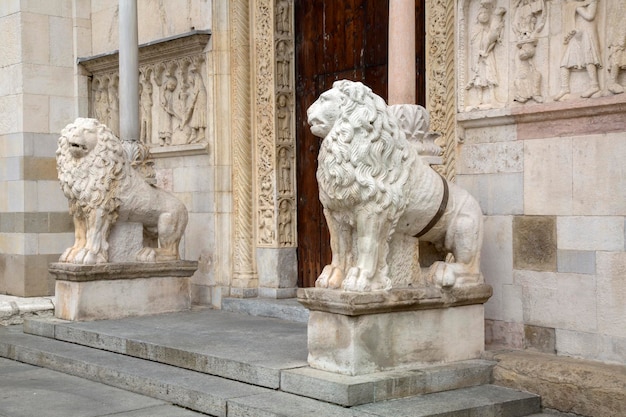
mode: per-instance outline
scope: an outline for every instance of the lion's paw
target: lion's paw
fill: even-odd
[[[316,281],[314,286],[321,288],[331,288],[335,289],[340,288],[342,283],[344,279],[344,275],[342,270],[332,265],[328,265],[324,267],[322,272]]]
[[[136,257],[136,261],[139,262],[152,263],[156,262],[157,256],[157,252],[156,254],[155,248],[148,247],[144,247],[137,253]]]
[[[343,282],[342,287],[345,291],[360,292],[381,291],[385,291],[391,289],[392,285],[388,277],[384,276],[373,277],[358,267],[352,267],[348,272],[346,278]]]
[[[442,261],[433,263],[431,267],[429,275],[433,283],[439,286],[444,288],[448,288],[454,286],[456,282],[456,273],[454,269],[451,265]]]
[[[59,259],[59,262],[66,263],[72,263],[74,259],[75,256],[73,255],[74,249],[75,251],[74,247],[70,247],[65,250],[62,254]]]
[[[74,255],[72,251],[68,256],[68,262],[78,264],[90,265],[94,265],[100,263],[106,263],[107,259],[102,255],[91,251],[86,248],[80,248]]]

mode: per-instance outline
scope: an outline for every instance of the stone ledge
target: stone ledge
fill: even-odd
[[[54,297],[28,297],[28,298],[4,295],[0,295],[0,326],[14,325],[23,323],[25,318],[36,317],[40,318],[51,317],[54,312]]]
[[[498,362],[493,371],[494,384],[531,392],[542,396],[542,406],[559,411],[593,417],[613,417],[626,415],[626,365],[610,364],[535,352],[523,351],[500,350],[484,352],[483,358]]]
[[[58,280],[62,281],[83,282],[103,280],[116,280],[159,277],[189,277],[193,275],[198,267],[197,261],[182,261],[147,263],[109,263],[93,265],[85,265],[65,263],[52,263],[49,267],[49,272]]]
[[[298,301],[310,310],[327,312],[351,316],[395,312],[446,308],[476,304],[484,304],[491,296],[493,292],[491,286],[487,284],[479,284],[454,287],[450,289],[443,289],[433,286],[427,286],[416,288],[394,289],[387,291],[377,291],[365,293],[349,292],[345,291],[320,288],[303,288],[297,290]]]

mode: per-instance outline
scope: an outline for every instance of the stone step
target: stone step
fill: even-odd
[[[246,314],[254,316],[275,318],[304,323],[308,323],[309,310],[299,303],[295,298],[285,299],[241,298],[223,298],[221,307],[223,311],[233,312]]]
[[[84,322],[70,322],[56,319],[48,320],[25,320],[24,333],[53,338],[58,340],[113,352],[209,374],[271,389],[279,389],[282,370],[307,366],[306,324],[300,323],[255,317],[209,309],[151,316],[131,317],[121,319]]]
[[[480,385],[489,383],[494,362],[481,360],[462,361],[452,364],[356,376],[348,376],[312,369],[307,365],[307,329],[304,323],[256,317],[217,310],[204,309],[188,312],[90,322],[70,322],[58,320],[26,320],[23,330],[28,333],[162,363],[272,389],[277,389],[294,394],[344,406],[353,406],[366,403]]]
[[[253,416],[276,417],[403,417],[436,416],[441,417],[488,416],[519,417],[540,412],[540,401],[538,396],[492,385],[486,385],[369,404],[347,408],[280,391],[264,388],[175,367],[61,341],[22,333],[18,326],[0,328],[0,356],[73,375],[145,395],[212,416],[236,417]]]

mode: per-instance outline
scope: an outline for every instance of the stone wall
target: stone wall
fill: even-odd
[[[459,2],[458,41],[463,48],[457,58],[458,135],[460,139],[456,166],[457,182],[470,190],[479,200],[486,216],[482,268],[486,281],[494,287],[494,296],[486,305],[486,338],[490,343],[626,364],[626,164],[626,126],[624,120],[626,97],[614,84],[625,85],[621,61],[617,61],[616,51],[624,45],[623,22],[615,21],[611,16],[623,16],[624,1],[571,2],[563,1],[507,1],[463,1]],[[474,56],[482,30],[498,38],[493,46],[490,68],[481,68]],[[587,57],[576,68],[568,45],[577,43]],[[480,24],[481,4],[492,8],[490,24]],[[493,21],[500,12],[502,29]],[[530,56],[520,54],[526,48],[532,49]],[[533,78],[535,70],[543,76]]]
[[[0,108],[0,213],[0,293],[21,296],[38,296],[52,294],[54,286],[47,274],[48,263],[57,259],[64,248],[72,244],[73,228],[66,201],[58,186],[55,158],[57,134],[65,124],[76,116],[76,89],[72,40],[75,30],[71,0],[27,3],[12,1],[0,2]],[[59,49],[58,45],[69,45]]]

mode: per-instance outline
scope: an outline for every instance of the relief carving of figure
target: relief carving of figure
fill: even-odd
[[[309,107],[307,114],[312,133],[323,139],[318,158],[317,178],[319,186],[320,199],[329,228],[332,260],[323,270],[316,282],[316,287],[337,288],[358,292],[391,289],[388,260],[390,242],[394,236],[415,242],[419,239],[432,243],[438,248],[454,255],[454,263],[439,261],[432,264],[429,275],[431,281],[440,286],[468,285],[484,282],[479,270],[483,231],[481,207],[470,194],[453,183],[449,183],[419,157],[417,146],[408,141],[383,99],[359,82],[343,80],[334,82],[332,89],[325,92]]]
[[[291,159],[288,151],[286,148],[282,147],[279,152],[279,165],[280,171],[279,191],[284,193],[291,191]]]
[[[517,36],[518,41],[534,39],[538,33],[542,30],[545,24],[545,0],[515,0],[514,7],[515,7],[515,11],[512,23],[512,27]]]
[[[95,118],[99,120],[102,123],[106,123],[109,117],[108,114],[109,110],[108,95],[108,90],[105,77],[99,77],[95,91],[94,104],[94,112]]]
[[[140,222],[149,235],[157,235],[159,247],[144,247],[135,255],[138,262],[170,261],[179,259],[179,244],[187,224],[188,214],[184,204],[171,194],[150,184],[133,168],[125,153],[122,142],[103,124],[94,119],[79,118],[64,128],[59,139],[56,153],[58,174],[62,191],[68,199],[75,230],[75,243],[62,254],[59,261],[78,264],[96,264],[108,262],[109,232],[116,221]]]
[[[291,205],[288,200],[282,200],[279,206],[279,232],[281,243],[288,246],[293,244],[292,219]]]
[[[589,86],[580,96],[588,99],[600,90],[597,71],[601,66],[599,41],[595,19],[599,0],[569,0],[564,7],[564,19],[574,18],[573,28],[567,31],[564,38],[565,50],[561,62],[561,70],[560,74],[561,82],[560,90],[553,100],[561,100],[570,93],[570,70],[587,70],[589,81]]]
[[[176,78],[170,74],[165,74],[165,81],[162,86],[160,98],[159,129],[159,142],[161,146],[167,145],[171,145],[174,125],[174,121],[179,119],[179,117],[175,110],[174,93],[178,83]]]
[[[626,69],[626,22],[623,20],[626,12],[626,0],[618,0],[620,1],[615,10],[611,11],[614,18],[614,23],[612,26],[615,32],[611,38],[609,48],[609,71],[610,77],[608,89],[612,94],[619,94],[624,92],[624,87],[619,82],[620,70]]]
[[[191,130],[191,135],[188,140],[188,143],[196,143],[205,139],[205,131],[207,123],[206,107],[207,105],[207,95],[204,83],[201,75],[196,64],[192,64],[189,68],[190,74],[190,96],[188,100],[188,105],[186,115],[186,123]]]
[[[276,49],[277,48],[276,58],[277,62],[277,82],[279,88],[290,88],[290,81],[291,73],[290,69],[291,57],[291,53],[286,42],[282,40],[278,42]]]
[[[153,91],[152,84],[150,77],[150,73],[143,73],[139,87],[140,87],[140,139],[144,144],[148,144],[152,142],[151,134],[152,132],[152,114],[153,100],[152,95]]]
[[[471,47],[472,61],[471,61],[469,82],[466,87],[467,90],[474,90],[477,96],[476,100],[478,108],[486,108],[490,107],[494,104],[499,104],[495,90],[499,83],[496,60],[494,50],[497,44],[501,43],[501,39],[504,26],[504,15],[507,11],[501,7],[494,10],[494,0],[481,0],[477,18],[477,25],[471,37]],[[488,97],[485,97],[485,90],[488,90]]]
[[[277,111],[276,116],[278,120],[278,139],[281,141],[286,141],[291,139],[291,115],[289,107],[287,101],[287,97],[283,94],[279,94],[277,101]]]
[[[116,136],[119,136],[119,107],[118,84],[119,80],[117,76],[112,76],[109,81],[108,86],[108,104],[109,108],[107,124]]]
[[[542,76],[535,66],[533,60],[535,54],[537,43],[537,39],[530,39],[517,42],[519,62],[517,76],[514,82],[515,92],[514,100],[521,103],[525,103],[531,99],[539,103],[544,101],[541,91]]]
[[[276,5],[276,29],[279,34],[289,33],[291,28],[290,19],[290,8],[289,1],[285,0],[279,0]]]

